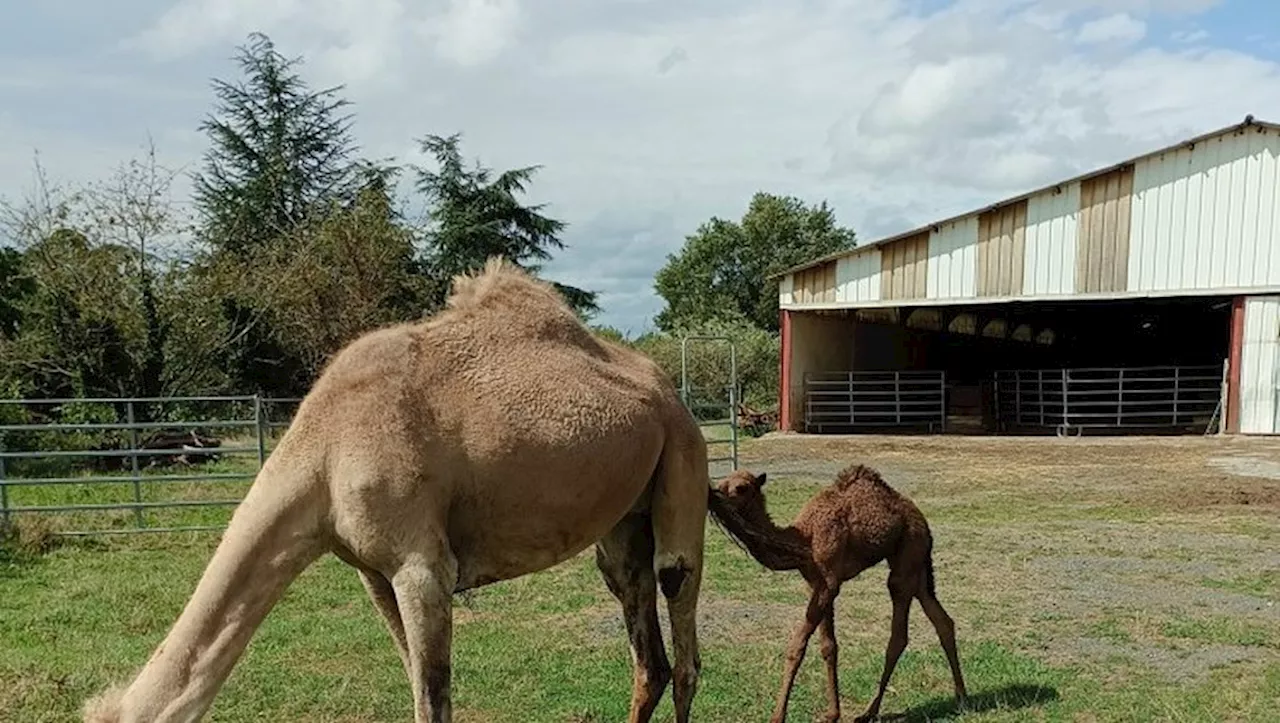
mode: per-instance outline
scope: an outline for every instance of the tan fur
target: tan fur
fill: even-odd
[[[802,509],[791,525],[783,529],[772,522],[767,511],[763,489],[768,476],[740,470],[721,480],[708,496],[711,515],[760,563],[773,570],[798,570],[812,590],[806,615],[789,642],[782,684],[772,721],[784,722],[788,700],[810,637],[819,628],[827,676],[828,709],[825,720],[834,722],[840,718],[837,666],[838,649],[834,627],[834,604],[842,583],[884,560],[890,568],[888,585],[894,608],[892,630],[878,692],[859,721],[876,719],[896,662],[907,642],[908,615],[912,599],[918,599],[938,634],[952,671],[957,699],[963,705],[966,694],[955,643],[954,624],[935,596],[931,555],[932,539],[928,524],[916,505],[885,483],[877,471],[862,465],[852,465],[841,471],[833,484],[819,491]]]
[[[457,279],[446,309],[430,319],[371,332],[336,354],[296,412],[295,419],[240,504],[185,609],[131,685],[86,704],[86,723],[189,723],[202,718],[260,623],[294,578],[321,555],[331,552],[357,569],[370,598],[383,617],[412,685],[415,723],[451,722],[452,595],[458,592],[548,568],[595,544],[602,574],[624,609],[635,660],[631,722],[647,721],[668,680],[672,681],[677,720],[687,722],[700,668],[695,622],[701,576],[708,484],[705,440],[665,374],[642,354],[595,338],[554,291],[510,264],[493,260],[479,275]],[[674,667],[667,663],[656,616],[657,586],[666,594],[673,633]]]

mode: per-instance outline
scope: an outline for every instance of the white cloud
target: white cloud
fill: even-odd
[[[1084,44],[1119,43],[1132,43],[1140,40],[1146,35],[1146,24],[1126,13],[1118,13],[1084,23],[1077,34],[1077,41]]]
[[[249,30],[267,31],[285,55],[306,55],[303,71],[316,86],[344,81],[355,104],[357,133],[370,156],[400,155],[422,134],[463,131],[465,152],[495,167],[544,164],[532,194],[569,223],[566,250],[547,268],[559,278],[602,290],[607,322],[639,330],[656,308],[651,275],[709,215],[739,216],[755,190],[795,194],[815,202],[826,198],[864,240],[964,210],[1244,118],[1280,119],[1280,69],[1275,62],[1199,38],[1174,50],[1155,47],[1142,33],[1164,16],[1187,28],[1213,0],[957,0],[930,12],[913,0],[808,0],[802,3],[738,0],[685,4],[638,0],[560,0],[544,3],[503,0],[180,0],[158,17],[139,20],[130,74],[143,85],[190,88],[197,98],[149,99],[137,107],[138,143],[162,106],[179,134],[191,132],[208,108],[207,78],[236,72],[226,59]],[[25,111],[0,139],[0,179],[26,179],[31,142],[76,149],[121,147],[117,136],[107,143],[91,118],[70,129],[57,105]],[[10,96],[35,90],[7,86],[0,78],[0,107],[21,107]],[[88,174],[103,153],[79,161]]]
[[[435,42],[437,52],[441,57],[463,66],[477,65],[495,58],[509,43],[518,29],[521,16],[518,0],[450,0],[448,9],[442,13],[428,18],[419,25],[419,33]]]
[[[144,49],[160,59],[180,58],[211,47],[240,41],[249,31],[267,32],[281,44],[303,54],[345,82],[374,82],[380,74],[396,67],[404,52],[423,38],[432,44],[439,57],[465,67],[487,62],[500,54],[516,34],[522,16],[518,0],[435,0],[426,3],[386,0],[181,0],[139,35],[126,41],[126,46]]]
[[[1182,30],[1173,32],[1170,37],[1175,42],[1185,44],[1191,44],[1200,42],[1209,38],[1209,33],[1203,29],[1195,29],[1193,30]]]

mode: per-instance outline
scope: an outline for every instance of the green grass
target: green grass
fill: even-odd
[[[1078,608],[1068,606],[1062,575],[1044,567],[1055,555],[1099,554],[1082,526],[1100,518],[1141,528],[1137,513],[1118,502],[1113,516],[1064,501],[1029,478],[1014,494],[970,495],[967,490],[927,486],[931,492],[914,496],[935,527],[939,594],[956,620],[973,711],[958,716],[952,707],[950,676],[935,635],[917,606],[911,616],[911,642],[895,674],[883,712],[912,721],[1125,721],[1274,720],[1273,702],[1280,699],[1280,624],[1263,617],[1245,620],[1209,611],[1200,616],[1161,611],[1145,597]],[[80,702],[106,684],[128,678],[145,660],[187,600],[216,543],[216,534],[191,533],[66,541],[40,553],[18,541],[0,546],[0,722],[76,721]],[[630,660],[617,605],[603,586],[589,551],[551,570],[487,587],[457,602],[453,688],[458,722],[577,723],[625,720],[630,687]],[[223,689],[209,719],[229,723],[270,720],[337,722],[411,721],[409,687],[389,638],[352,570],[327,557],[302,574],[269,616]],[[707,568],[701,604],[703,675],[695,705],[695,720],[706,723],[768,720],[776,694],[787,636],[803,612],[806,590],[797,575],[764,571],[708,523]],[[846,585],[837,605],[841,684],[847,721],[862,711],[880,675],[890,616],[882,565]],[[1142,645],[1240,646],[1252,654],[1188,678],[1168,675],[1139,658],[1118,653],[1078,654],[1091,640],[1120,651]],[[815,640],[799,676],[788,720],[811,721],[826,708],[822,665]],[[789,519],[818,487],[771,474],[770,508],[781,522]],[[1220,584],[1224,590],[1263,594],[1274,589],[1274,578],[1243,565]],[[932,468],[927,460],[902,472],[923,484]],[[672,720],[669,691],[654,720]],[[1159,573],[1134,582],[1178,585]],[[1192,535],[1199,525],[1192,516],[1179,531]],[[1189,575],[1187,584],[1204,589],[1203,576]],[[1078,574],[1086,584],[1098,574],[1085,567]],[[1257,525],[1278,524],[1260,510]],[[745,443],[753,467],[762,458]]]
[[[1270,570],[1259,573],[1238,576],[1227,580],[1209,579],[1204,580],[1203,584],[1208,587],[1238,592],[1268,599],[1272,601],[1280,600],[1280,570]]]

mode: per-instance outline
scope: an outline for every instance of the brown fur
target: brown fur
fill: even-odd
[[[446,309],[429,320],[371,331],[335,355],[300,406],[295,419],[242,501],[185,609],[132,683],[87,702],[83,718],[90,723],[192,723],[204,715],[261,622],[294,578],[327,551],[356,568],[370,598],[383,618],[411,682],[416,723],[449,723],[453,594],[545,569],[595,544],[601,573],[623,608],[635,661],[631,722],[646,722],[670,680],[678,722],[688,721],[700,667],[695,621],[701,578],[708,483],[706,445],[700,430],[661,369],[638,352],[595,338],[550,286],[501,261],[492,261],[479,275],[457,279]],[[656,610],[659,576],[671,619],[674,665],[667,663]]]
[[[784,528],[774,524],[767,512],[763,490],[767,477],[740,470],[721,480],[709,495],[709,512],[758,562],[773,570],[798,570],[810,586],[811,594],[805,618],[793,634],[788,647],[782,685],[772,719],[773,723],[784,722],[791,690],[809,640],[816,628],[821,630],[822,655],[826,663],[828,701],[827,722],[840,718],[834,607],[842,583],[883,560],[890,566],[888,585],[894,608],[892,631],[878,693],[858,721],[877,718],[887,685],[907,640],[908,613],[912,599],[917,599],[937,631],[952,670],[957,698],[963,705],[966,693],[955,644],[954,623],[936,599],[932,565],[932,537],[925,518],[915,504],[888,485],[873,468],[853,464],[840,472],[834,483],[818,492],[802,509],[792,524]]]

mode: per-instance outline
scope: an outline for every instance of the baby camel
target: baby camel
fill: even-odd
[[[886,559],[889,568],[888,589],[893,602],[892,630],[877,694],[858,721],[868,721],[878,717],[885,690],[908,637],[908,615],[912,599],[917,598],[937,632],[951,668],[958,703],[963,706],[966,694],[956,648],[953,622],[936,598],[931,554],[932,537],[924,516],[911,501],[887,485],[875,470],[859,464],[840,471],[835,482],[814,495],[790,526],[782,528],[773,523],[767,511],[763,491],[767,476],[740,470],[721,480],[708,499],[711,515],[759,562],[771,570],[798,570],[812,589],[805,617],[789,640],[781,690],[771,721],[784,722],[791,690],[809,640],[815,629],[821,629],[821,652],[826,664],[829,705],[825,720],[833,722],[840,719],[834,603],[843,582]]]

